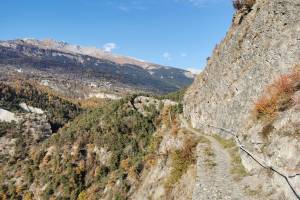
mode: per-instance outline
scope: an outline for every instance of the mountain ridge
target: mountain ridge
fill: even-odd
[[[118,88],[119,91],[125,88],[137,91],[164,93],[175,91],[190,84],[193,80],[194,76],[192,73],[182,69],[173,68],[141,61],[127,57],[114,55],[95,48],[89,48],[72,45],[62,42],[58,42],[51,40],[40,41],[38,40],[29,39],[25,40],[18,40],[0,41],[0,64],[4,67],[19,69],[28,70],[31,74],[35,73],[36,79],[41,79],[41,74],[53,79],[53,75],[67,77],[73,81],[77,81],[79,85],[84,79],[89,85],[101,85],[107,83],[114,88]],[[103,89],[103,87],[99,86],[98,88]],[[111,90],[106,88],[106,91]]]
[[[156,64],[136,58],[128,56],[114,54],[111,52],[103,50],[105,49],[95,47],[93,46],[88,46],[72,44],[67,42],[51,39],[42,39],[42,40],[31,38],[19,38],[21,39],[5,40],[0,41],[0,43],[5,44],[6,42],[8,43],[13,42],[30,44],[31,45],[38,46],[42,48],[56,50],[64,51],[69,53],[73,53],[86,55],[102,59],[114,60],[116,62],[120,64],[135,64],[140,66],[144,68],[145,69],[154,67],[159,67],[172,68],[172,67]]]

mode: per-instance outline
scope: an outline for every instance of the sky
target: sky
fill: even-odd
[[[206,64],[206,60],[211,54],[213,49],[224,37],[231,23],[234,11],[232,5],[231,0],[1,0],[0,25],[0,40],[7,40],[19,38],[53,39],[79,45],[88,46],[94,46],[116,54],[129,56],[155,63],[187,69],[195,71],[201,70]]]

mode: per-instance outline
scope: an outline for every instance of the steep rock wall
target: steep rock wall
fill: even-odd
[[[270,124],[261,122],[254,119],[253,112],[255,103],[264,93],[265,88],[276,80],[281,75],[291,71],[300,61],[300,0],[257,0],[255,4],[250,11],[245,9],[240,10],[235,14],[232,25],[223,41],[216,47],[204,70],[197,78],[185,94],[184,101],[184,116],[190,120],[193,127],[201,130],[208,134],[219,133],[227,137],[226,130],[236,133],[245,147],[253,153],[268,166],[274,166],[285,175],[293,175],[299,172],[300,161],[298,156],[300,152],[299,145],[299,110],[292,108],[280,114],[272,123],[268,139],[263,139],[262,134]],[[276,199],[297,199],[285,179],[274,173],[269,174],[247,155],[243,153],[241,155],[243,163],[247,170],[256,176],[262,186],[262,190],[275,194]],[[288,179],[296,193],[300,194],[300,176]]]
[[[258,96],[260,96],[265,86],[273,81],[276,77],[285,72],[290,70],[296,64],[300,62],[300,0],[258,0],[249,13],[246,11],[240,11],[235,15],[232,26],[224,39],[215,49],[212,56],[209,60],[205,69],[196,79],[185,95],[184,106],[185,117],[190,118],[193,127],[205,129],[209,134],[212,130],[208,125],[217,126],[236,131],[241,131],[245,127],[254,102]]]

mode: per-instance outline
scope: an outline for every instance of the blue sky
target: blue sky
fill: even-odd
[[[206,59],[211,53],[216,44],[224,37],[231,23],[233,11],[231,0],[41,0],[3,0],[1,3],[0,22],[0,40],[20,38],[34,38],[41,39],[50,38],[65,41],[70,43],[104,48],[118,54],[126,55],[149,61],[156,63],[184,68],[193,68],[200,69],[205,66]]]

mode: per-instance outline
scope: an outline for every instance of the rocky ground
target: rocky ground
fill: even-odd
[[[231,165],[232,159],[228,151],[222,147],[220,143],[215,139],[211,136],[204,135],[198,131],[194,129],[189,126],[186,120],[182,120],[186,129],[196,135],[203,137],[207,139],[207,143],[200,143],[197,147],[197,176],[196,185],[193,192],[193,199],[196,200],[217,200],[221,199],[228,200],[237,200],[244,199],[248,200],[257,199],[249,196],[244,192],[243,185],[236,181],[234,176],[230,172]],[[208,166],[207,159],[208,154],[214,155],[210,163]],[[211,153],[207,153],[207,148],[210,148]]]
[[[272,186],[270,177],[268,177],[268,170],[264,171],[259,174],[255,174],[249,173],[244,169],[241,160],[235,158],[231,150],[226,147],[226,142],[224,148],[224,143],[227,140],[221,140],[215,137],[206,135],[199,131],[190,127],[190,124],[183,118],[181,118],[182,125],[191,133],[203,138],[197,147],[197,165],[196,163],[197,174],[196,181],[192,196],[194,200],[218,200],[222,199],[227,200],[238,200],[242,199],[251,200],[267,200],[288,199],[284,194],[277,191]],[[234,168],[238,167],[243,167],[236,174]],[[239,149],[236,145],[234,148]]]

